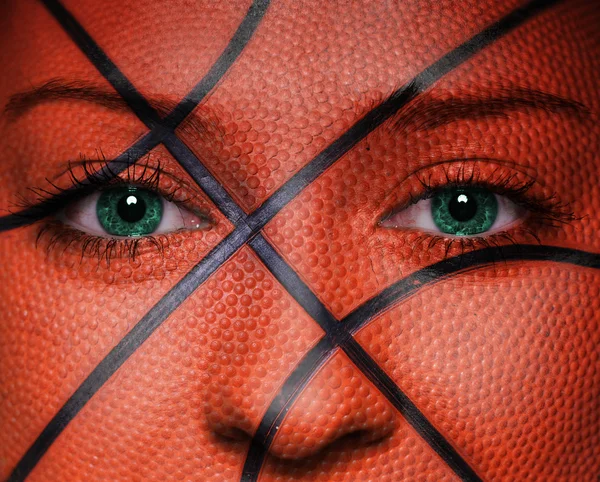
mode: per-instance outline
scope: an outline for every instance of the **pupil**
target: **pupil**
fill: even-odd
[[[130,193],[128,193],[119,200],[117,207],[117,213],[125,222],[134,223],[140,221],[144,216],[146,212],[146,203],[141,198]]]
[[[448,208],[451,215],[455,220],[462,222],[469,221],[476,215],[478,206],[473,196],[469,196],[467,193],[461,192],[452,197],[451,201],[449,203]]]

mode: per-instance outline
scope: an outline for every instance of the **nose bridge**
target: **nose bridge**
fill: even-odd
[[[234,257],[223,265],[203,286],[194,296],[196,303],[193,315],[188,318],[188,325],[195,327],[195,339],[189,341],[195,345],[195,353],[201,361],[199,367],[202,411],[210,429],[214,432],[234,438],[247,437],[254,433],[266,408],[289,372],[295,367],[305,353],[324,335],[323,331],[302,309],[262,263],[249,247],[243,247]]]

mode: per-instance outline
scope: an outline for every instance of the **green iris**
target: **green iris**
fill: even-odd
[[[141,236],[153,233],[161,222],[163,211],[161,196],[150,191],[129,186],[104,190],[97,201],[96,213],[100,223],[107,233],[118,236]]]
[[[448,188],[440,191],[432,197],[431,204],[432,216],[435,224],[442,232],[459,236],[466,236],[479,234],[488,230],[494,223],[498,214],[498,202],[493,193],[485,189],[479,188]]]

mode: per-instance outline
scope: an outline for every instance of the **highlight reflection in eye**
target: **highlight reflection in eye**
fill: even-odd
[[[480,187],[457,186],[439,189],[426,198],[422,199],[398,212],[393,213],[381,222],[381,227],[394,228],[418,228],[425,231],[460,237],[479,236],[505,230],[523,219],[527,211],[513,202],[505,196],[498,195],[488,189]]]
[[[82,232],[102,237],[115,238],[123,238],[140,237],[177,231],[184,229],[189,230],[203,229],[210,225],[209,220],[185,208],[167,200],[157,192],[132,185],[125,185],[100,190],[68,205],[57,214],[57,218],[64,223]]]

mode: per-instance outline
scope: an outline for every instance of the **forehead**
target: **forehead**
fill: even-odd
[[[209,146],[183,125],[179,132],[248,211],[253,210],[298,170],[372,108],[419,73],[519,5],[519,1],[463,1],[325,2],[291,1],[255,2],[122,1],[99,2],[72,0],[63,3],[115,65],[143,95],[179,101],[202,79],[214,74],[220,79],[198,110],[213,113],[225,138]],[[441,79],[436,85],[437,90],[456,91],[475,84],[484,90],[491,85],[530,87],[565,96],[597,109],[598,97],[594,72],[598,72],[597,57],[586,53],[597,45],[593,26],[598,23],[588,2],[571,2],[557,7],[500,40]],[[11,94],[57,77],[88,81],[111,88],[39,1],[24,0],[6,3],[0,57],[13,74],[0,80],[0,95],[4,100]],[[53,152],[41,158],[69,158],[82,151],[99,148],[117,155],[145,129],[135,118],[120,114],[99,124],[95,115],[86,114],[77,124],[90,124],[81,128],[69,124],[74,141],[53,140],[42,147]],[[219,60],[231,56],[232,40],[245,44],[239,55],[219,73]],[[240,159],[235,175],[222,159]],[[65,109],[71,117],[77,105]]]
[[[263,82],[282,87],[281,78],[287,78],[290,90],[295,84],[306,90],[313,84],[330,83],[350,94],[358,95],[375,90],[388,91],[431,61],[496,19],[512,10],[519,2],[515,0],[496,2],[465,1],[461,2],[409,0],[400,2],[338,1],[333,2],[293,1],[254,2],[247,0],[224,2],[193,2],[182,0],[159,2],[153,0],[100,2],[72,0],[63,3],[108,55],[141,91],[167,94],[181,98],[208,71],[233,36],[254,3],[255,17],[264,15],[236,70],[250,82],[260,76]],[[5,7],[14,36],[25,25],[37,26],[20,39],[18,50],[39,60],[60,44],[61,35],[55,31],[57,27],[37,1],[21,0],[7,3]],[[53,63],[58,70],[69,69],[73,59],[59,55]],[[37,39],[31,37],[32,32],[45,41],[46,48],[33,49]]]

